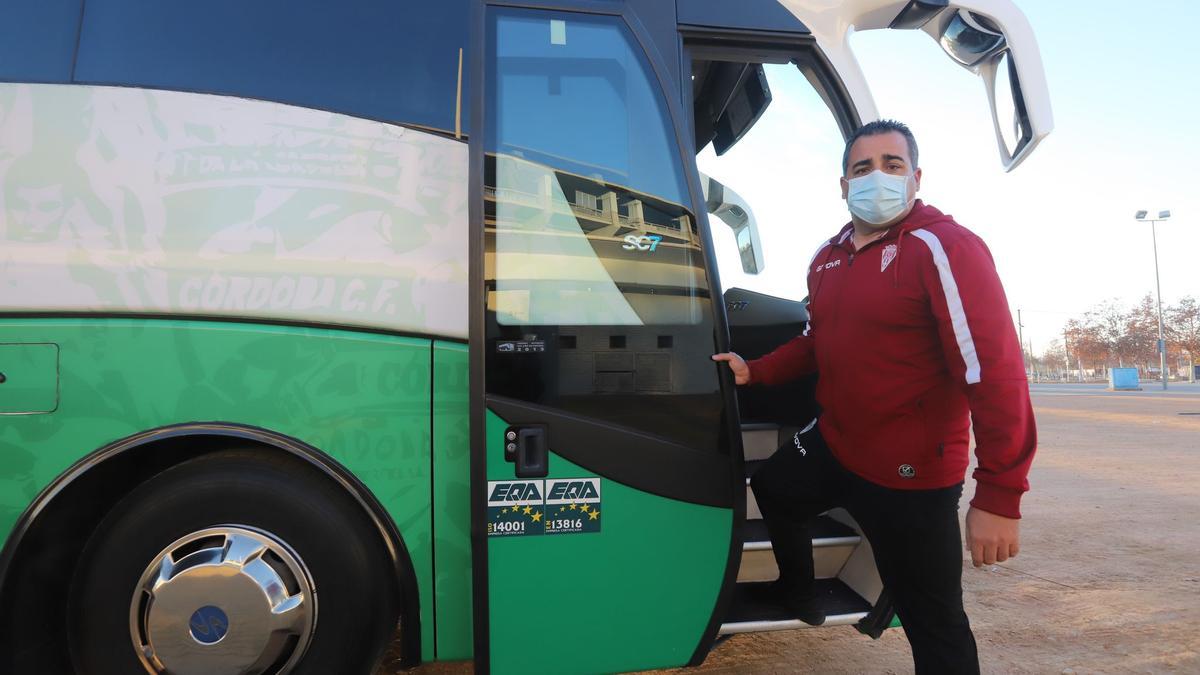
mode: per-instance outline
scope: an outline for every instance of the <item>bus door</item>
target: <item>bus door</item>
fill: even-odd
[[[684,110],[678,100],[680,85],[651,32],[663,26],[662,3],[651,2],[581,3],[582,12],[487,5],[476,22],[478,58],[472,120],[473,249],[472,254],[472,486],[476,666],[479,672],[610,672],[682,665],[700,661],[720,626],[722,590],[732,587],[741,546],[744,488],[732,382],[709,358],[727,345],[707,233],[696,215],[704,203],[693,161],[683,148]],[[677,45],[673,15],[657,40]]]

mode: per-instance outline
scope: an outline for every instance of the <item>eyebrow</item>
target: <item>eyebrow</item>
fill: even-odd
[[[870,166],[872,162],[871,158],[867,158],[854,163],[851,167],[852,169],[856,169],[861,166]]]
[[[888,154],[884,154],[883,157],[885,161],[895,160],[899,160],[906,163],[906,159],[904,157],[895,155]]]

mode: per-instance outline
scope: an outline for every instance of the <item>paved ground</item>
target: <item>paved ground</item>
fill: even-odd
[[[978,570],[964,562],[964,596],[976,634],[985,673],[1200,672],[1200,385],[1173,384],[1166,394],[1149,383],[1142,392],[1107,392],[1102,385],[1033,385],[1034,403],[1040,430],[1040,448],[1031,476],[1032,492],[1025,498],[1021,556],[1007,563]],[[779,633],[736,636],[714,650],[703,667],[685,673],[911,672],[911,655],[901,632],[891,631],[875,642],[846,627]],[[418,672],[463,672],[464,668],[439,666]]]

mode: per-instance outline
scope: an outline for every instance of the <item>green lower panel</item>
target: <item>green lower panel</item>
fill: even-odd
[[[433,616],[430,447],[431,342],[424,340],[316,329],[166,320],[22,320],[0,320],[0,344],[58,344],[59,392],[56,410],[49,414],[0,416],[0,530],[6,537],[19,515],[45,486],[80,458],[105,444],[157,426],[199,421],[218,421],[258,426],[299,439],[328,453],[365,483],[388,511],[404,538],[418,577],[424,655],[433,656]],[[31,407],[48,407],[36,394]],[[453,482],[446,482],[448,499],[454,499]]]
[[[468,401],[469,373],[467,345],[434,342],[434,384],[433,393],[434,515],[435,547],[436,655],[426,653],[426,659],[449,660],[470,659],[473,653],[472,628],[472,581],[470,527],[470,446]]]
[[[520,522],[523,533],[488,537],[488,582],[491,664],[495,673],[603,673],[682,665],[689,660],[711,616],[725,571],[733,519],[732,510],[684,503],[653,495],[601,478],[598,506],[579,491],[579,505],[598,512],[597,518],[580,518],[585,524],[579,529],[590,530],[598,522],[599,531],[545,534],[544,519],[558,516],[560,505],[549,506],[547,514],[535,506],[528,515],[519,506],[520,521],[496,506],[492,519]],[[514,465],[503,460],[504,420],[488,413],[488,480],[515,480]],[[552,453],[548,483],[555,479],[596,477],[591,473]],[[572,526],[579,508],[564,512]]]

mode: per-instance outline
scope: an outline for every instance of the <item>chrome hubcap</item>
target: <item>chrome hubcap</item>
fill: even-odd
[[[130,632],[143,664],[152,671],[184,675],[215,675],[270,672],[287,674],[303,655],[316,623],[316,591],[310,576],[299,556],[280,540],[267,532],[240,525],[225,525],[195,532],[179,539],[159,553],[143,573],[130,604]]]

